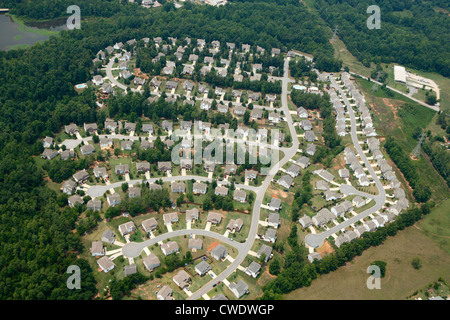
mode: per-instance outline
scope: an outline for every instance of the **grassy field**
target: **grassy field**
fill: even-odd
[[[405,153],[409,154],[417,144],[417,141],[412,137],[414,129],[418,127],[425,129],[435,122],[436,113],[429,109],[414,103],[405,97],[395,93],[391,98],[381,89],[375,92],[371,91],[372,85],[369,81],[357,78],[358,87],[362,90],[367,102],[373,114],[373,119],[375,127],[380,129],[384,137],[380,137],[382,142],[388,136],[395,137],[395,141],[401,146]],[[416,168],[421,181],[425,185],[430,186],[432,193],[432,199],[438,203],[448,198],[450,194],[448,187],[442,178],[423,154],[420,159],[413,162]],[[396,173],[400,180],[405,186],[405,181],[398,170]]]
[[[450,217],[449,213],[450,203],[450,199],[448,199],[433,209],[431,213],[417,223],[416,227],[423,231],[425,235],[435,242],[440,248],[450,254]]]
[[[371,69],[366,67],[351,54],[348,50],[344,42],[338,38],[332,44],[335,50],[334,57],[343,61],[343,66],[349,67],[349,70],[356,73],[369,77],[371,73]]]
[[[293,300],[326,299],[340,299],[375,300],[404,299],[417,290],[442,277],[447,281],[450,280],[450,272],[448,268],[450,261],[450,256],[439,247],[421,231],[413,227],[409,227],[408,229],[401,231],[394,237],[389,237],[382,245],[368,249],[361,256],[357,257],[351,262],[334,272],[319,276],[310,287],[298,289],[284,296],[283,298]],[[387,261],[385,278],[381,278],[381,290],[369,290],[366,285],[368,275],[366,271],[369,265],[375,260]],[[412,267],[411,262],[414,257],[420,257],[423,267],[418,271]]]

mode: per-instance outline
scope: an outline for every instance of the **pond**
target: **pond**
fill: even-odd
[[[0,14],[0,50],[5,51],[15,48],[28,46],[32,46],[34,43],[47,40],[51,35],[55,35],[62,30],[67,30],[65,19],[60,19],[48,22],[37,22],[32,24],[26,25],[16,22],[8,15]]]

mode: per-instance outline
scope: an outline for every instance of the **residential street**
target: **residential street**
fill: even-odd
[[[379,194],[375,196],[364,194],[364,196],[375,199],[375,205],[359,214],[348,219],[342,223],[319,234],[308,234],[305,239],[306,244],[311,247],[319,247],[323,244],[324,240],[333,234],[343,229],[368,216],[378,210],[381,209],[386,199],[386,195],[385,190],[365,155],[358,141],[357,135],[356,120],[353,109],[341,88],[339,86],[339,91],[348,110],[351,120],[351,136],[353,144],[356,150],[373,179],[378,189]],[[349,186],[344,188],[344,191],[355,193],[356,189]],[[336,81],[333,76],[330,77],[332,84],[337,85]],[[353,188],[354,191],[350,190]]]

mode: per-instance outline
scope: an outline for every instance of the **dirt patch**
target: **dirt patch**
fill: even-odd
[[[317,252],[323,257],[323,256],[334,252],[334,250],[331,245],[326,239],[324,243],[321,247],[317,248]]]
[[[210,246],[208,246],[207,252],[209,252],[217,246],[219,245],[219,242],[216,241],[212,243],[211,244]]]
[[[147,80],[149,79],[149,76],[141,71],[140,68],[135,68],[134,70],[134,74],[139,77],[143,78]]]
[[[390,108],[394,116],[395,121],[396,120],[398,119],[397,112],[398,112],[394,105],[395,104],[392,104],[390,99],[386,98],[382,98],[383,103]]]
[[[273,189],[271,188],[269,189],[272,196],[280,199],[285,199],[289,196],[288,192],[283,191],[278,189]]]

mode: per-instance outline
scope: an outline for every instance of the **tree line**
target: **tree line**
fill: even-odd
[[[381,11],[381,29],[367,29],[367,21],[370,15],[366,13],[367,8],[374,3],[369,0],[320,0],[314,2],[314,6],[318,13],[328,24],[332,28],[339,26],[338,36],[344,41],[349,51],[368,68],[371,63],[390,63],[394,62],[424,71],[435,72],[447,77],[450,75],[450,42],[442,40],[450,37],[450,27],[448,14],[443,10],[435,10],[436,6],[445,6],[445,1],[414,1],[400,0],[380,1],[376,2]]]
[[[290,259],[295,257],[295,261],[289,261],[274,280],[267,284],[263,288],[263,296],[259,299],[264,300],[269,300],[280,299],[282,294],[288,293],[296,289],[309,286],[319,275],[328,273],[336,270],[340,267],[351,261],[354,257],[361,255],[364,251],[373,246],[377,246],[383,243],[388,236],[395,236],[398,232],[413,224],[424,216],[428,214],[433,206],[431,203],[426,203],[419,207],[415,207],[398,216],[394,221],[380,228],[373,232],[366,232],[361,237],[349,243],[345,243],[340,247],[335,249],[334,253],[325,255],[320,261],[316,260],[311,264],[306,260],[306,252],[296,254],[294,249],[290,255]],[[295,248],[294,238],[292,235],[292,240],[287,242]],[[291,232],[293,235],[295,230],[292,226]]]

